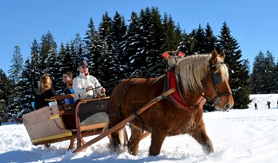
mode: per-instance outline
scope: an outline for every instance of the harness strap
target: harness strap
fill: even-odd
[[[142,130],[142,134],[143,132],[144,134],[145,128],[149,130],[150,131],[151,131],[146,125],[141,118],[137,113],[134,113],[133,116],[134,116],[133,119],[135,118],[138,119],[139,123],[140,122]]]
[[[123,119],[123,116],[120,110],[121,106],[121,103],[123,98],[126,93],[127,90],[132,83],[130,81],[132,78],[131,78],[126,86],[125,86],[123,91],[122,92],[121,97],[119,98],[117,107],[116,111],[109,114],[109,117],[117,116],[116,115],[120,117],[120,119]]]

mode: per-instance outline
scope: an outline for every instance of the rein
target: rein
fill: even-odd
[[[160,66],[165,64],[162,62],[160,63],[159,63],[153,66],[149,67],[143,71],[139,72],[138,71],[134,71],[129,77],[125,78],[112,81],[108,83],[104,84],[101,86],[94,88],[92,89],[98,89],[96,88],[102,87],[109,86],[113,84],[118,83],[123,80],[128,78],[131,79],[137,77],[139,77],[139,75],[146,75],[146,71],[147,72],[148,72],[147,74],[150,74],[149,70],[150,72],[150,70]],[[114,89],[112,88],[108,90]]]

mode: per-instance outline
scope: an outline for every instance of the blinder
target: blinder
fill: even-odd
[[[218,73],[212,73],[212,79],[214,84],[216,85],[222,83],[222,80],[220,72],[216,72]]]

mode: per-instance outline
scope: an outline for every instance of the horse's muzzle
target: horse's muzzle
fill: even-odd
[[[225,105],[223,109],[225,111],[229,110],[232,106],[228,103],[228,104]]]

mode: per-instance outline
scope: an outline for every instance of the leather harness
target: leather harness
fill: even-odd
[[[194,109],[201,109],[206,102],[206,99],[202,97],[201,96],[199,101],[195,104],[197,105],[192,105],[192,106],[188,104],[181,94],[179,87],[177,87],[177,82],[175,72],[170,70],[169,72],[168,70],[165,76],[164,85],[164,91],[170,89],[170,88],[174,88],[175,90],[175,92],[168,96],[167,97],[168,100],[176,106],[187,111],[191,111]]]

